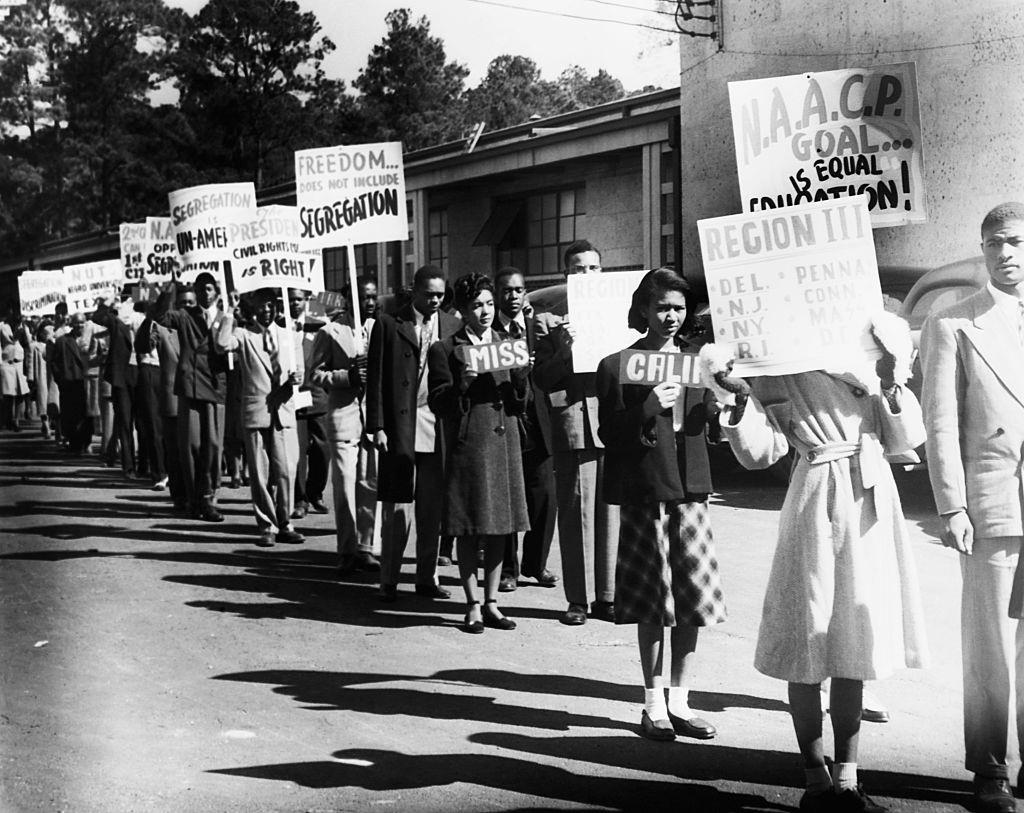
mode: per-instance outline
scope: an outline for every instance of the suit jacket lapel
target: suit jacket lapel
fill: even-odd
[[[965,335],[988,365],[1016,399],[1024,406],[1024,367],[1020,364],[1021,353],[1019,340],[987,289],[984,289],[975,296],[974,309],[973,330],[965,331]]]
[[[265,338],[262,332],[257,333],[252,331],[247,331],[247,339],[249,340],[253,353],[265,367],[269,376],[273,379],[273,365],[269,354],[265,349]]]
[[[406,341],[418,352],[419,348],[419,342],[416,335],[415,326],[415,316],[412,312],[412,305],[404,309],[395,317],[397,334]]]

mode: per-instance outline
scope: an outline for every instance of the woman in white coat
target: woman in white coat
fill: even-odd
[[[754,664],[761,673],[787,681],[791,714],[806,770],[807,786],[800,811],[832,810],[881,811],[857,786],[856,767],[864,681],[881,679],[899,667],[923,667],[927,648],[915,569],[896,485],[884,456],[913,449],[925,440],[920,408],[913,394],[903,386],[909,375],[912,345],[906,323],[891,314],[881,314],[873,320],[872,333],[883,354],[874,371],[815,371],[745,380],[729,377],[733,361],[724,349],[710,344],[701,351],[705,382],[723,403],[722,428],[740,462],[748,469],[765,468],[795,449],[797,460],[781,512],[778,542],[765,598]],[[835,776],[830,776],[824,760],[820,683],[832,677],[830,711],[835,741]]]

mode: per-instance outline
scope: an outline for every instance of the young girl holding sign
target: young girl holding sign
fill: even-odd
[[[515,629],[515,622],[501,614],[496,604],[506,535],[529,529],[521,455],[519,418],[524,412],[527,396],[527,368],[477,373],[466,364],[466,349],[500,340],[490,329],[495,315],[492,283],[488,277],[471,272],[457,279],[454,286],[454,302],[465,324],[455,335],[431,346],[428,357],[429,406],[443,420],[446,449],[443,534],[458,537],[458,565],[467,603],[465,630],[481,634],[486,626],[506,630]],[[482,544],[484,551],[485,581],[483,610],[476,599],[477,551]]]
[[[714,738],[716,729],[691,711],[688,702],[688,683],[692,673],[699,627],[723,621],[726,616],[708,514],[707,495],[712,489],[704,432],[710,404],[702,388],[684,388],[677,381],[665,381],[653,387],[621,382],[620,358],[631,349],[669,353],[697,351],[682,338],[691,313],[688,284],[673,269],[663,268],[647,273],[634,293],[628,316],[629,327],[646,334],[629,348],[603,359],[597,370],[600,436],[605,445],[604,500],[622,508],[615,579],[615,622],[636,624],[646,698],[641,718],[641,735],[656,740],[674,740],[676,733],[701,739]],[[665,627],[671,629],[670,677],[667,708],[662,676]]]

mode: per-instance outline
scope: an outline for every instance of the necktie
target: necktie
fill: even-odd
[[[271,330],[268,328],[263,332],[264,338],[264,348],[266,352],[273,353],[276,349],[276,344]]]
[[[424,319],[421,329],[420,338],[420,347],[419,370],[422,373],[426,366],[427,356],[430,345],[433,340],[433,327],[432,318]]]
[[[509,324],[509,334],[511,338],[518,339],[523,337],[523,330],[518,321],[512,320]]]

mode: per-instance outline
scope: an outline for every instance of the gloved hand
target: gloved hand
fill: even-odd
[[[733,425],[741,420],[751,390],[749,385],[744,379],[731,376],[735,360],[731,352],[722,346],[714,344],[706,344],[700,350],[701,379],[704,386],[711,390],[720,404],[733,407],[731,419]]]

